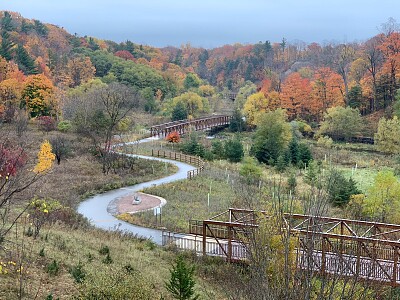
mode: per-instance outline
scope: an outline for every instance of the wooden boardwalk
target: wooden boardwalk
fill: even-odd
[[[170,122],[158,125],[153,126],[150,128],[150,132],[151,136],[159,136],[163,137],[167,136],[170,132],[178,132],[179,134],[183,134],[192,130],[197,131],[210,129],[216,127],[229,125],[232,116],[224,115],[213,115],[207,117],[188,120],[189,119],[183,120]]]
[[[400,267],[398,263],[400,251],[400,225],[324,217],[294,214],[285,214],[284,218],[287,228],[295,239],[296,264],[299,269],[307,270],[323,274],[341,276],[350,276],[354,278],[373,281],[395,286],[400,286]],[[231,208],[227,211],[209,220],[198,221],[192,220],[189,225],[189,234],[180,234],[168,232],[163,233],[163,245],[172,244],[181,249],[191,250],[201,255],[217,256],[224,258],[228,261],[245,261],[250,259],[250,247],[243,240],[243,236],[253,230],[257,230],[258,225],[257,218],[265,212],[257,212],[249,210]]]

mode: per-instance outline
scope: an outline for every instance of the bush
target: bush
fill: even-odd
[[[179,143],[180,141],[180,136],[178,132],[174,131],[170,133],[169,133],[166,138],[166,142],[167,141],[170,143]]]
[[[57,126],[57,129],[62,132],[69,132],[71,130],[72,126],[71,122],[67,120],[63,120],[65,121],[60,121]]]
[[[85,279],[86,274],[83,268],[83,266],[80,261],[77,265],[72,267],[69,271],[70,273],[74,279],[76,283],[83,283],[83,282]]]
[[[55,276],[58,275],[59,269],[60,268],[58,262],[55,260],[54,260],[49,264],[48,263],[47,268],[46,272],[51,276]]]
[[[197,137],[194,135],[193,134],[190,138],[190,140],[186,142],[181,145],[181,151],[186,154],[192,155],[196,155],[204,158],[205,150],[204,146],[200,143],[198,141]]]
[[[261,180],[262,173],[262,169],[257,165],[257,161],[253,158],[249,157],[246,157],[243,162],[240,169],[239,174],[244,177],[245,177],[248,182],[257,181]]]
[[[150,280],[146,279],[137,271],[124,267],[118,269],[111,266],[105,270],[97,270],[92,273],[87,274],[83,283],[78,286],[79,297],[74,298],[77,299],[100,300],[119,299],[148,300],[161,299],[154,287],[154,285]]]
[[[108,246],[104,245],[100,248],[99,252],[101,255],[105,255],[110,253],[110,250]]]
[[[38,123],[40,130],[47,132],[48,132],[52,131],[56,129],[55,121],[52,117],[48,116],[41,116],[39,117],[38,118]]]
[[[102,261],[104,264],[112,264],[113,262],[113,261],[109,253],[107,255]]]

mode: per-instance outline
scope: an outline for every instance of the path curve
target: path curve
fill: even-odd
[[[117,198],[122,197],[134,192],[156,185],[168,183],[187,178],[187,172],[196,169],[196,167],[177,161],[170,160],[162,158],[139,155],[123,154],[132,157],[137,157],[148,160],[155,160],[170,163],[176,165],[178,168],[178,172],[172,175],[162,178],[138,184],[117,189],[93,196],[79,204],[77,211],[90,220],[91,224],[99,228],[107,230],[119,230],[132,233],[144,238],[148,238],[157,244],[162,245],[162,231],[160,230],[148,228],[131,224],[118,219],[109,212],[108,207],[111,202]],[[139,143],[150,141],[149,139],[139,141]]]

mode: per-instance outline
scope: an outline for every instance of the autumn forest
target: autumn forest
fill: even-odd
[[[26,18],[15,12],[1,11],[0,19],[0,299],[400,299],[399,282],[395,275],[390,285],[363,280],[355,275],[342,274],[335,276],[298,268],[294,253],[300,249],[283,215],[298,214],[396,224],[400,224],[400,25],[392,18],[379,26],[379,33],[362,42],[310,43],[266,40],[255,44],[233,44],[210,49],[190,46],[158,48],[128,40],[122,43],[69,33],[58,26]],[[170,157],[184,154],[186,163],[196,162],[196,176],[146,187],[139,192],[167,201],[159,219],[152,207],[133,213],[122,211],[118,203],[123,197],[116,197],[107,207],[107,212],[125,224],[188,234],[188,221],[206,220],[232,207],[267,212],[268,216],[257,215],[257,230],[238,234],[249,256],[245,262],[231,264],[216,256],[203,256],[194,250],[180,252],[178,244],[161,245],[147,236],[121,230],[103,230],[77,211],[82,203],[96,195],[175,174],[179,167],[172,162],[146,160],[136,156],[153,154],[168,151]],[[209,133],[193,127],[184,132],[175,131],[149,140],[152,126],[174,121],[183,122],[220,115],[229,117],[229,124],[213,125]],[[346,247],[341,240],[340,251],[354,251]],[[374,248],[373,259],[384,255]],[[399,249],[396,245],[391,250],[397,259]],[[313,236],[310,243],[324,245]],[[345,229],[345,233],[356,236],[352,229]],[[346,254],[360,257],[360,252]]]

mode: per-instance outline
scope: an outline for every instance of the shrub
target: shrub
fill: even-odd
[[[338,107],[332,107],[328,109],[324,117],[324,121],[322,122],[319,130],[317,135],[327,135],[331,137],[336,140],[343,140],[348,141],[352,137],[357,135],[362,132],[363,124],[362,119],[359,110],[348,107],[344,108],[345,107]]]
[[[48,263],[47,268],[46,272],[51,276],[55,276],[58,275],[59,269],[59,265],[57,261],[55,260],[54,260],[49,264]]]
[[[47,132],[48,132],[52,131],[56,129],[56,125],[55,121],[52,117],[48,116],[42,116],[38,117],[38,123],[40,130]]]
[[[105,255],[110,253],[110,250],[108,246],[104,245],[100,248],[99,252],[101,255]]]
[[[191,155],[196,155],[204,158],[205,150],[204,146],[200,143],[195,135],[190,136],[190,140],[186,142],[181,145],[181,151],[184,153]]]
[[[169,133],[166,138],[166,142],[167,141],[170,143],[179,143],[180,141],[180,136],[178,132],[174,131],[170,133]]]
[[[229,140],[225,142],[224,146],[224,150],[225,156],[230,162],[240,162],[244,156],[244,152],[242,143],[237,139],[232,139],[234,140]]]
[[[81,262],[80,261],[77,265],[72,267],[69,271],[72,276],[74,279],[76,283],[82,283],[85,279],[86,273],[83,268],[83,266]]]
[[[113,262],[112,258],[111,257],[109,252],[107,255],[102,261],[104,264],[112,264]]]
[[[248,182],[255,181],[259,181],[262,175],[262,169],[257,165],[257,161],[253,158],[249,157],[246,157],[243,162],[240,169],[239,174],[244,177],[245,177]]]
[[[57,126],[57,129],[62,132],[67,132],[71,130],[72,126],[71,122],[67,120],[63,120],[65,121],[60,121]]]

